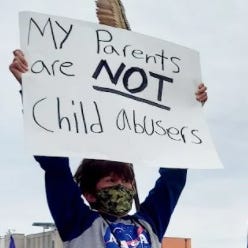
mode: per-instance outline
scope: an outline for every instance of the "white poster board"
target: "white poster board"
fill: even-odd
[[[199,56],[196,51],[168,42],[140,34],[128,31],[82,21],[30,12],[20,12],[20,21],[21,48],[24,52],[30,69],[23,77],[24,120],[28,143],[34,154],[57,156],[77,156],[131,162],[141,166],[145,164],[150,166],[193,168],[215,168],[222,167],[210,137],[203,115],[201,104],[195,100],[195,93],[197,86],[201,81]]]

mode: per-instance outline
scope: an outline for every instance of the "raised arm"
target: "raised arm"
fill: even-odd
[[[97,216],[84,202],[77,184],[74,182],[72,174],[70,170],[68,158],[58,157],[35,156],[35,158],[45,172],[46,194],[49,208],[58,230],[63,241],[71,240],[76,237],[89,227]],[[28,71],[28,64],[22,51],[17,49],[13,52],[14,58],[9,67],[10,70],[19,83],[22,84],[22,74]]]
[[[68,158],[64,157],[55,157],[35,156],[36,160],[45,171],[45,176],[46,192],[48,204],[50,211],[55,222],[56,226],[63,241],[72,240],[86,230],[98,216],[94,211],[90,210],[90,208],[86,205],[81,197],[81,193],[77,185],[74,180],[71,172],[69,166],[69,162]]]
[[[160,168],[159,172],[160,176],[156,182],[155,186],[149,193],[149,194],[145,200],[140,207],[140,211],[136,214],[142,218],[149,222],[152,227],[154,232],[159,237],[157,238],[161,241],[165,232],[167,228],[172,214],[177,203],[186,182],[187,169],[172,169]]]

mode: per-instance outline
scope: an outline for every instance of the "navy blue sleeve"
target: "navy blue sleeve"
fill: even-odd
[[[153,229],[153,230],[157,235],[160,241],[162,240],[169,223],[171,216],[178,201],[180,195],[185,185],[186,181],[187,169],[172,169],[160,168],[159,172],[160,176],[156,182],[155,186],[149,193],[149,194],[143,203],[141,204],[139,212],[137,212],[137,215],[149,222]]]
[[[76,237],[80,235],[83,231],[90,227],[92,223],[97,216],[83,201],[79,188],[75,182],[71,173],[69,165],[69,159],[64,157],[55,157],[35,156],[36,161],[38,162],[45,171],[45,176],[46,192],[48,204],[51,213],[62,240],[65,241],[71,240]]]

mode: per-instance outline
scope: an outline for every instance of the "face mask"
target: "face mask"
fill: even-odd
[[[96,203],[94,204],[97,210],[111,215],[118,216],[120,217],[125,215],[131,210],[133,198],[134,194],[135,194],[133,189],[129,189],[122,185],[119,184],[117,185],[101,189],[97,191],[96,196]]]

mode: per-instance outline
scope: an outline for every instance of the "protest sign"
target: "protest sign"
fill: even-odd
[[[204,168],[216,168],[221,166],[205,122],[201,105],[195,98],[195,93],[197,86],[201,81],[199,55],[196,51],[169,42],[132,32],[78,20],[29,12],[20,12],[20,21],[21,47],[24,52],[29,64],[29,72],[23,77],[24,115],[24,121],[28,142],[34,154],[60,156],[76,156],[132,162],[141,165],[147,164],[152,166],[173,167]]]

